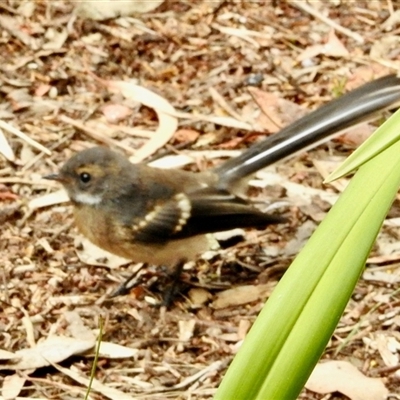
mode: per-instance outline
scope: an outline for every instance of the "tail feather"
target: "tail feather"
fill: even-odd
[[[218,187],[222,189],[229,188],[233,184],[265,167],[291,156],[298,152],[317,145],[330,139],[350,127],[373,118],[381,111],[400,105],[400,78],[393,74],[372,81],[330,102],[307,115],[275,134],[268,137],[260,143],[255,144],[245,151],[239,156],[227,161],[214,169],[219,178]]]

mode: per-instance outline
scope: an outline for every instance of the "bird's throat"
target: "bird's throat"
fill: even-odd
[[[74,195],[72,200],[76,203],[79,204],[92,206],[100,204],[102,201],[102,197],[99,195],[94,195],[89,193],[81,192]]]

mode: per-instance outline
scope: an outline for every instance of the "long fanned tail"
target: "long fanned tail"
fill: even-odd
[[[234,183],[257,171],[274,163],[326,141],[350,127],[373,118],[383,110],[400,105],[400,78],[393,74],[370,82],[330,102],[298,120],[274,135],[269,136],[265,140],[250,147],[239,156],[227,161],[213,170],[219,177],[219,185],[221,189],[228,188]]]

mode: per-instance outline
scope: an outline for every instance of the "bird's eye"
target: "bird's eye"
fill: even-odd
[[[82,183],[88,183],[91,179],[91,175],[88,173],[84,172],[80,174],[79,177]]]

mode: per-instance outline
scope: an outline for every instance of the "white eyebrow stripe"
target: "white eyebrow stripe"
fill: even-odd
[[[101,196],[84,193],[81,192],[74,195],[73,200],[78,203],[89,205],[96,205],[100,203],[101,203],[102,199]]]

